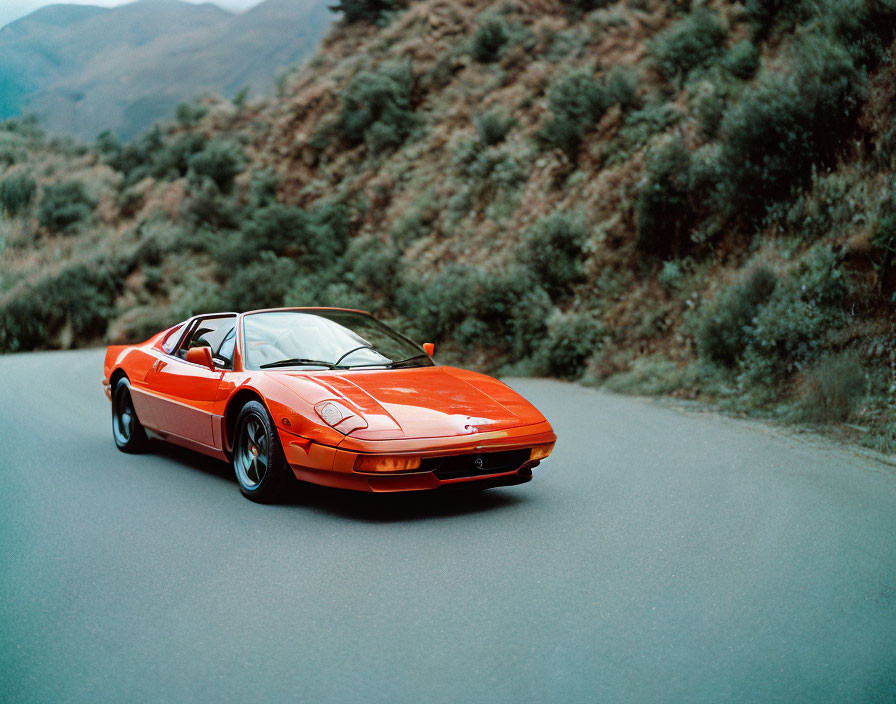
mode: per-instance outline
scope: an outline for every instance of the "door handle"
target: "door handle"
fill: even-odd
[[[167,363],[162,360],[157,359],[153,365],[152,367],[153,371],[158,371],[162,369],[166,364]]]

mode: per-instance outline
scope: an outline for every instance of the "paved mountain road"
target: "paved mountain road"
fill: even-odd
[[[159,448],[140,457],[121,454],[112,445],[108,403],[101,392],[101,351],[0,356],[0,698],[7,702],[563,702],[896,702],[896,470],[820,442],[808,442],[709,414],[698,415],[550,381],[513,381],[551,420],[561,439],[531,484],[473,495],[361,496],[308,487],[280,506],[258,506],[241,497],[228,466],[179,450]]]

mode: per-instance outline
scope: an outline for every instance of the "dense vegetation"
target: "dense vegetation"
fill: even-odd
[[[340,2],[344,16],[309,67],[283,79],[278,100],[266,103],[213,99],[182,106],[175,117],[124,145],[105,133],[90,147],[48,138],[31,121],[9,121],[0,128],[0,277],[0,350],[11,351],[135,339],[198,311],[309,304],[358,306],[395,321],[417,338],[437,341],[442,356],[489,369],[587,379],[620,390],[712,398],[733,409],[763,410],[807,422],[832,423],[881,450],[896,450],[896,181],[896,68],[894,62],[895,0],[696,2],[649,0],[569,2],[540,17],[513,3],[390,2]]]

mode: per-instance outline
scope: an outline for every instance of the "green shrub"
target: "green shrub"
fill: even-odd
[[[41,225],[55,231],[63,231],[89,219],[93,212],[96,202],[82,182],[74,180],[66,180],[44,185],[38,209],[38,219]]]
[[[346,23],[365,22],[376,23],[387,13],[401,9],[402,4],[395,0],[339,0],[336,4],[328,7],[331,11],[342,13]]]
[[[642,253],[656,257],[665,257],[680,250],[685,244],[685,236],[693,223],[693,213],[688,199],[689,175],[691,164],[691,154],[681,141],[675,139],[648,157],[646,181],[639,191],[636,206],[636,216],[638,232],[637,246]]]
[[[602,84],[595,78],[590,70],[578,69],[564,75],[550,86],[547,96],[550,115],[538,132],[539,138],[548,146],[561,149],[571,160],[575,160],[586,129],[598,121],[607,109],[607,98]]]
[[[550,86],[547,95],[550,114],[538,131],[537,138],[545,146],[562,150],[572,162],[576,159],[585,132],[600,120],[608,108],[618,103],[624,110],[636,105],[637,82],[635,74],[631,70],[618,67],[609,72],[602,80],[597,80],[589,69],[575,69],[563,75]]]
[[[888,213],[881,218],[877,226],[872,242],[872,257],[874,265],[878,272],[878,277],[880,293],[885,299],[893,300],[896,295],[896,214]]]
[[[637,93],[638,85],[637,76],[633,69],[622,66],[616,66],[608,72],[604,80],[604,101],[607,106],[620,105],[623,110],[633,107],[637,104]]]
[[[536,354],[536,366],[550,375],[568,379],[578,378],[582,373],[585,362],[599,349],[604,332],[602,325],[587,313],[572,313],[562,314],[556,311],[548,321],[547,333]]]
[[[186,176],[189,170],[191,160],[205,149],[209,139],[204,135],[198,133],[184,132],[160,142],[159,146],[147,155],[148,163],[146,168],[147,174],[157,178],[176,178]]]
[[[273,169],[269,168],[262,168],[252,172],[249,183],[249,196],[250,204],[254,207],[262,207],[276,202],[277,198],[277,191],[280,181],[279,177]]]
[[[194,228],[231,229],[237,227],[241,219],[240,209],[234,200],[224,195],[210,178],[194,176],[191,180],[187,198],[183,206],[183,213],[186,220],[192,224]]]
[[[194,126],[206,116],[208,112],[208,107],[198,102],[191,103],[187,102],[182,102],[176,107],[175,118],[180,125],[189,127]]]
[[[774,389],[777,384],[817,358],[819,352],[827,343],[827,332],[840,325],[843,316],[841,308],[846,289],[842,274],[832,252],[817,246],[792,267],[780,283],[768,269],[756,269],[743,283],[728,288],[705,313],[697,332],[698,349],[704,358],[729,368],[739,367],[739,383],[746,389]]]
[[[509,147],[495,147],[483,149],[479,142],[468,139],[462,139],[457,146],[454,156],[454,165],[465,178],[463,186],[450,198],[448,205],[448,219],[450,224],[464,218],[477,201],[484,202],[487,216],[499,221],[513,212],[517,205],[517,187],[525,181],[525,169],[518,159],[514,150]]]
[[[510,39],[511,32],[504,20],[492,17],[481,23],[472,37],[470,51],[473,58],[480,63],[490,63],[496,61],[500,56],[503,49]]]
[[[682,113],[672,104],[652,102],[640,109],[629,112],[625,117],[621,128],[607,150],[607,165],[611,166],[624,162],[634,152],[646,145],[651,137],[664,131],[682,119]]]
[[[733,368],[742,356],[749,344],[749,327],[761,306],[766,303],[776,288],[777,278],[773,271],[766,267],[758,267],[749,273],[745,280],[726,289],[704,312],[697,329],[696,338],[699,353],[703,358],[722,366]]]
[[[74,264],[53,275],[47,276],[31,285],[20,288],[17,295],[10,296],[0,308],[0,351],[12,352],[51,348],[67,342],[62,329],[67,329],[75,341],[83,342],[99,338],[105,330],[121,285],[122,273],[115,265],[107,262]]]
[[[669,80],[681,80],[691,71],[698,67],[707,65],[720,55],[727,32],[716,11],[704,8],[699,8],[649,42],[648,47],[651,55],[664,75]]]
[[[459,329],[465,343],[511,353],[517,358],[525,357],[533,351],[544,333],[545,321],[550,310],[550,299],[528,271],[515,269],[495,273],[474,267],[452,264],[430,279],[405,281],[397,293],[396,306],[420,336],[439,342],[456,338]],[[477,340],[473,340],[471,331],[486,331],[487,335]]]
[[[364,141],[372,152],[377,153],[399,146],[417,128],[418,122],[411,105],[411,93],[414,83],[413,73],[409,62],[384,65],[375,71],[363,71],[357,74],[343,94],[343,107],[340,118],[340,128],[344,136],[351,141],[357,143]]]
[[[226,192],[230,189],[234,178],[243,170],[245,162],[242,147],[232,139],[215,139],[208,142],[201,151],[190,156],[187,161],[190,172],[201,177],[206,177],[212,180],[222,192]]]
[[[866,379],[861,363],[854,355],[846,353],[837,355],[827,355],[811,367],[805,374],[805,388],[800,402],[801,416],[807,420],[825,422],[846,422],[854,413],[866,394]]]
[[[388,300],[394,295],[393,286],[398,274],[400,254],[395,247],[383,243],[373,235],[365,235],[356,238],[348,245],[343,261],[347,269],[347,280],[355,287],[365,291],[368,295]]]
[[[516,122],[504,110],[499,108],[474,116],[474,123],[480,143],[484,146],[493,146],[503,141]]]
[[[821,0],[817,11],[825,34],[845,48],[857,63],[869,66],[876,64],[885,53],[885,48],[891,44],[896,30],[896,5],[890,0]]]
[[[226,296],[232,310],[249,310],[282,306],[284,299],[300,272],[298,264],[288,257],[278,257],[273,252],[265,251],[257,255],[254,260],[234,270],[233,274],[228,281],[225,288]]]
[[[722,147],[719,157],[720,174],[719,207],[730,215],[736,214],[750,223],[763,215],[768,205],[787,198],[795,187],[806,184],[811,176],[813,167],[831,163],[853,124],[864,92],[864,80],[845,51],[818,39],[801,42],[794,59],[796,63],[791,74],[769,74],[726,113],[721,127]]]
[[[441,209],[431,195],[426,194],[415,202],[408,210],[395,220],[390,233],[391,239],[399,248],[403,249],[410,245],[413,241],[428,234],[434,226]]]
[[[9,217],[15,216],[32,202],[37,186],[36,182],[28,173],[20,171],[12,174],[0,181],[0,208]]]
[[[731,48],[725,57],[723,64],[725,68],[733,75],[744,80],[748,80],[754,76],[759,67],[760,59],[760,54],[758,49],[753,43],[748,40],[743,40]]]
[[[767,35],[775,21],[784,9],[788,8],[788,16],[792,17],[800,8],[801,3],[790,0],[745,0],[744,6],[747,16],[753,27],[754,35],[758,38],[763,38]]]
[[[523,233],[517,253],[518,260],[528,268],[548,293],[555,299],[570,295],[571,286],[583,277],[583,247],[588,235],[582,215],[563,211],[557,211],[540,219]]]

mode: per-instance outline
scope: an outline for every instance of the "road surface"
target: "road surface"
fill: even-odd
[[[228,466],[184,451],[160,448],[139,457],[120,454],[112,443],[108,404],[101,390],[102,351],[0,356],[0,647],[0,691],[5,702],[446,702],[896,702],[896,470],[817,440],[809,441],[710,414],[694,414],[552,381],[513,381],[551,420],[560,438],[555,452],[528,485],[467,495],[362,496],[308,487],[281,505],[261,507],[242,498]]]

